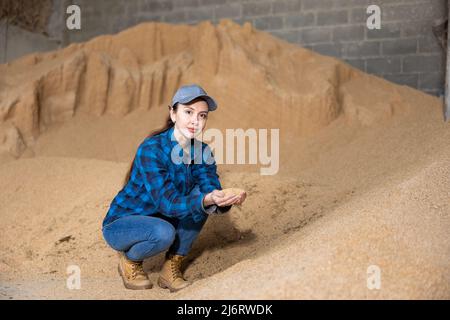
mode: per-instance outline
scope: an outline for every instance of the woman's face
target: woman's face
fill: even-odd
[[[188,139],[192,139],[202,132],[206,125],[208,114],[208,106],[206,102],[202,100],[200,100],[188,105],[178,104],[176,111],[171,110],[170,115],[173,122],[175,122],[175,127],[182,135]]]

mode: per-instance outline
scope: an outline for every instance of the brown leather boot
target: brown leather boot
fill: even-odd
[[[164,263],[158,279],[158,285],[162,288],[169,288],[170,292],[174,292],[182,289],[190,285],[191,283],[183,278],[181,270],[181,266],[184,256],[178,255],[167,254],[166,259]]]
[[[124,285],[127,289],[138,290],[149,289],[153,286],[147,275],[144,271],[142,262],[135,262],[128,259],[127,258],[124,253],[120,253],[120,258],[118,268],[119,274],[121,275]]]

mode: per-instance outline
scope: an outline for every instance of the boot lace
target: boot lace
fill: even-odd
[[[181,268],[182,258],[183,257],[172,257],[171,262],[171,266],[172,276],[175,278],[182,278]]]
[[[132,263],[131,265],[132,273],[132,277],[135,278],[139,275],[143,275],[145,274],[144,272],[142,263]]]

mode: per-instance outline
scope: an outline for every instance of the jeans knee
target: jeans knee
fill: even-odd
[[[169,223],[166,223],[162,226],[161,226],[154,231],[156,232],[152,235],[152,239],[154,237],[157,241],[158,242],[158,246],[164,249],[170,247],[172,244],[175,238],[176,232],[175,228]]]

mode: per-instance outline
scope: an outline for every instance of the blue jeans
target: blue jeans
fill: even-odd
[[[115,250],[124,252],[127,258],[133,261],[142,261],[163,251],[168,249],[169,253],[185,256],[189,253],[193,243],[197,237],[207,219],[206,214],[204,219],[195,223],[191,216],[181,219],[167,217],[160,214],[149,216],[133,215],[122,217],[104,226],[102,230],[104,238],[109,245]]]

